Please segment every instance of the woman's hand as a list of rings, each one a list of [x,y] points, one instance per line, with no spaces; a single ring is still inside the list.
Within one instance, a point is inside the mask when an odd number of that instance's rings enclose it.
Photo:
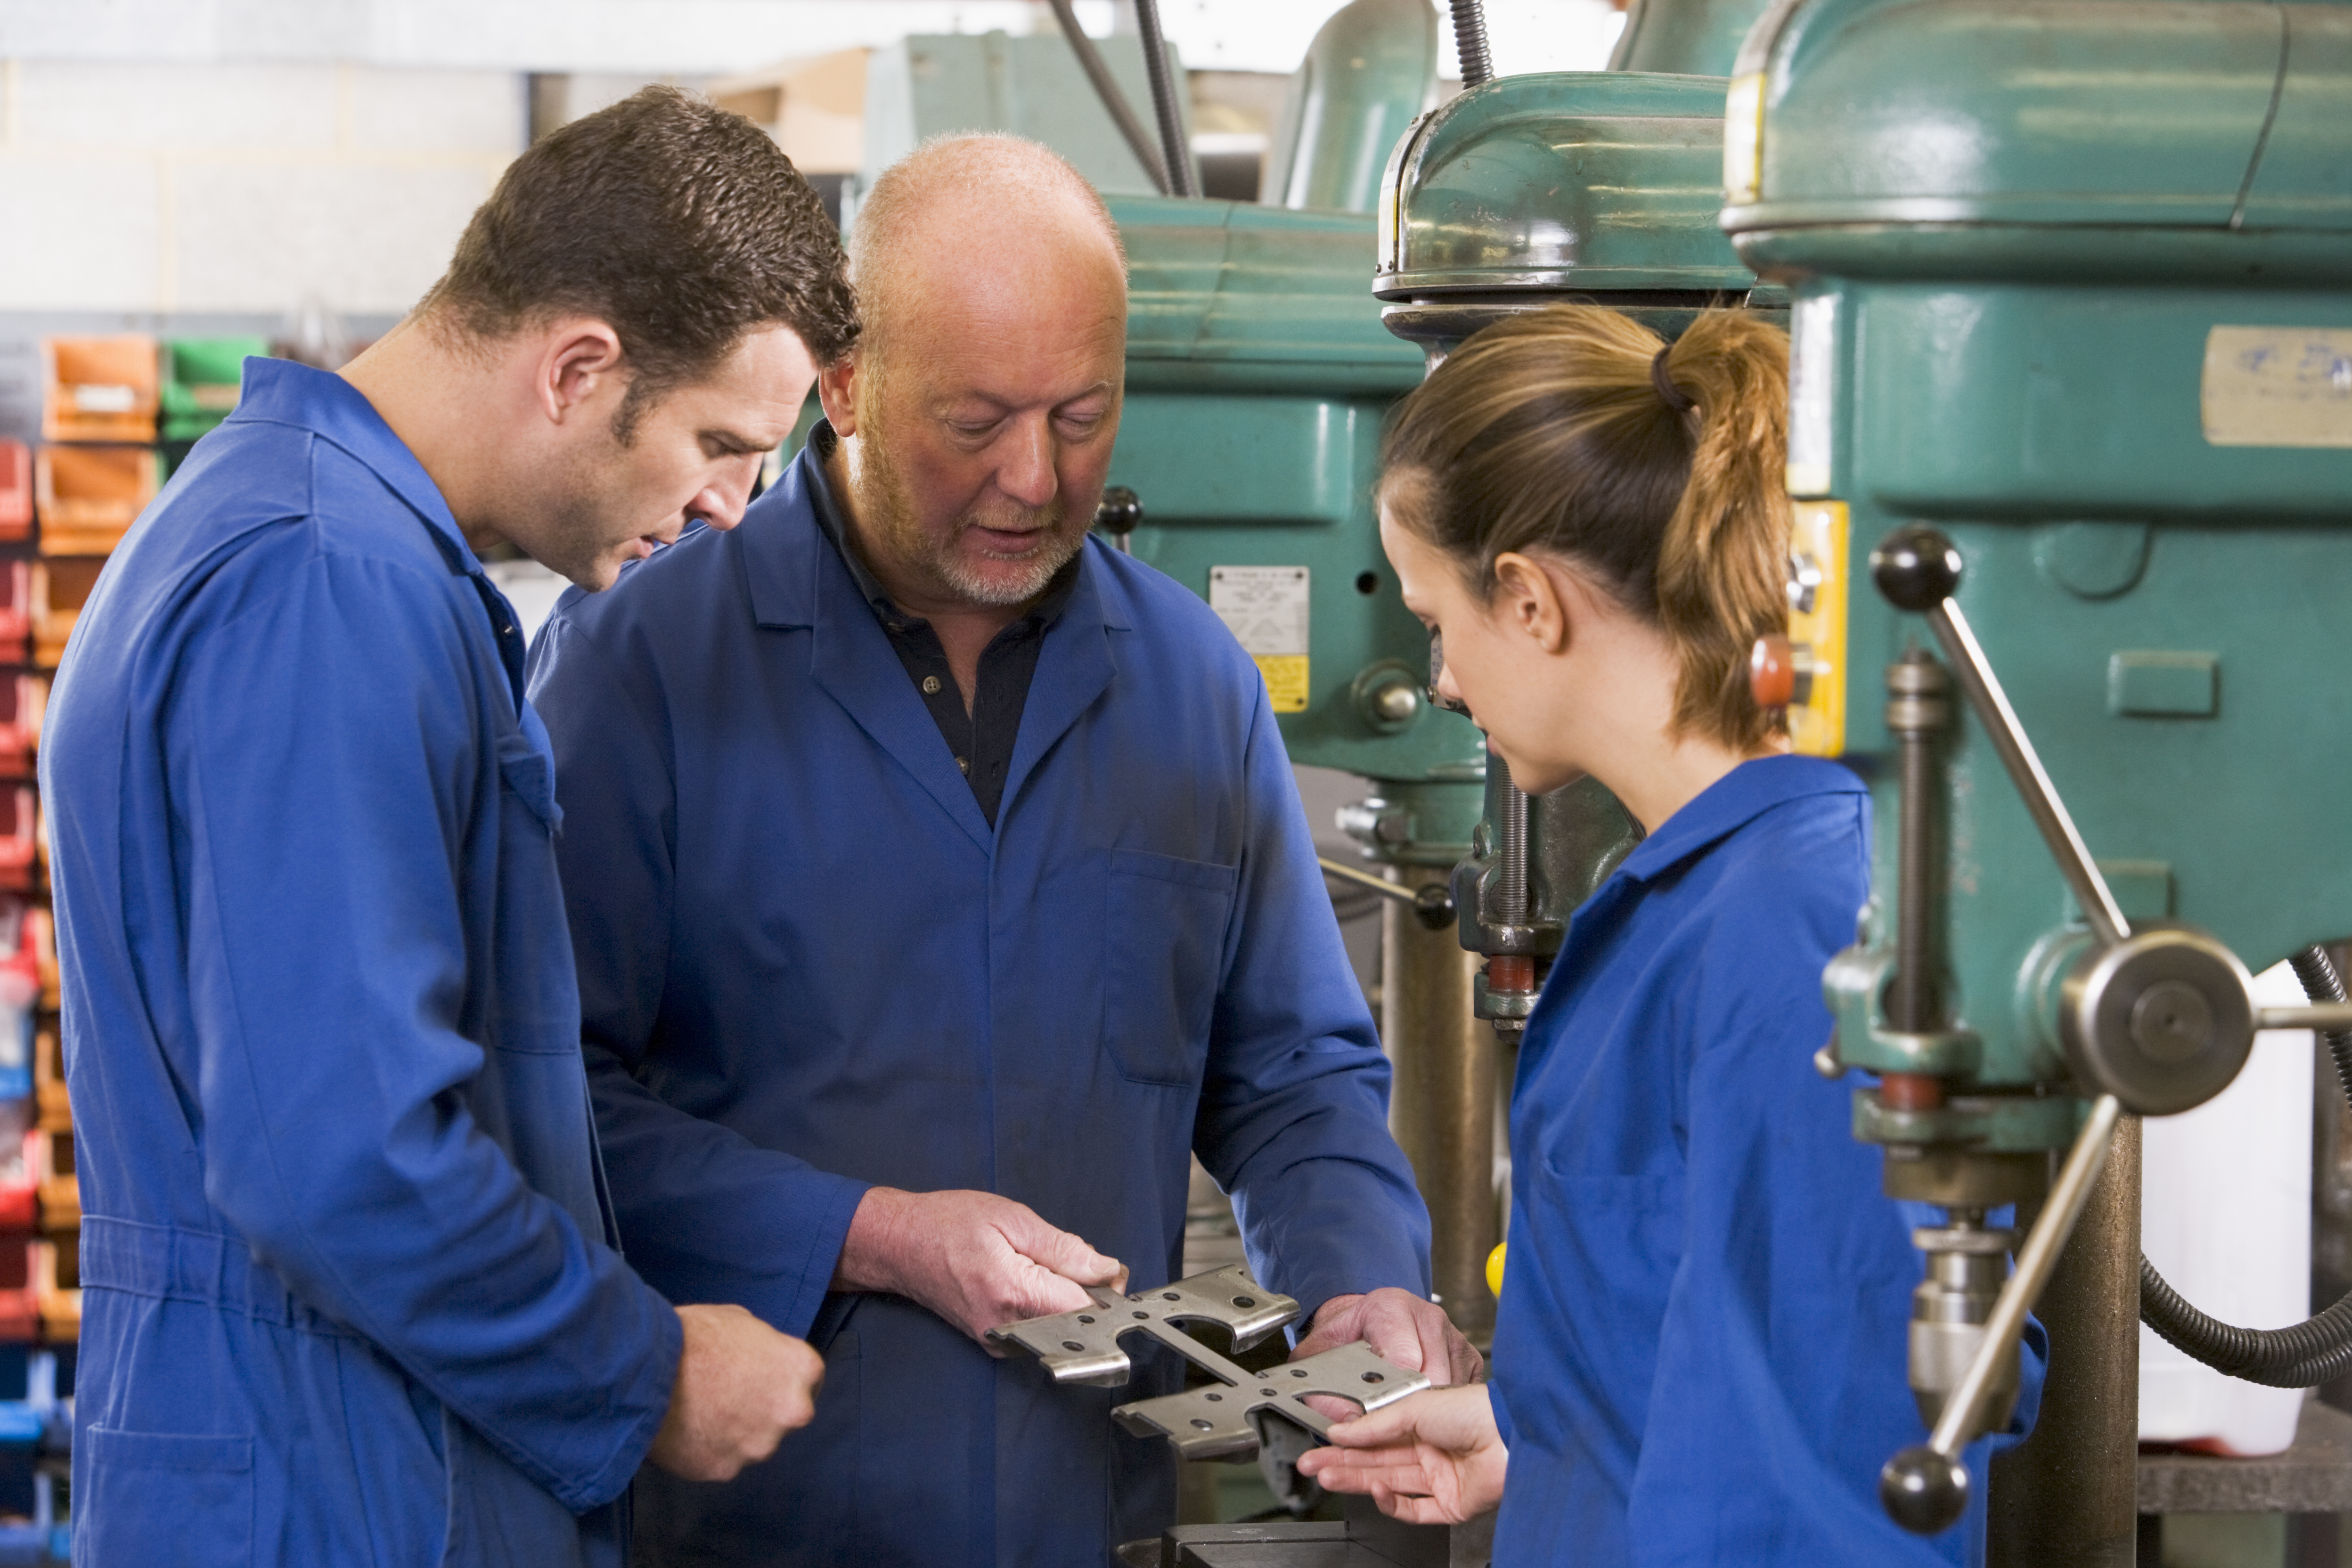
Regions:
[[[1508,1455],[1496,1427],[1486,1385],[1430,1389],[1330,1429],[1330,1446],[1312,1449],[1297,1460],[1297,1469],[1333,1491],[1370,1495],[1383,1513],[1412,1523],[1461,1523],[1495,1507],[1501,1500]]]

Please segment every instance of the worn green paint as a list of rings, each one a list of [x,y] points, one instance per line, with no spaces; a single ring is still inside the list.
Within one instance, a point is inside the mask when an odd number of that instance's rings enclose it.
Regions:
[[[1436,15],[1429,0],[1353,0],[1332,16],[1317,33],[1292,82],[1267,151],[1259,199],[1273,206],[1362,213],[1371,211],[1391,150],[1413,119],[1434,102],[1438,86],[1439,48]]]
[[[2207,441],[2200,412],[2208,332],[2218,325],[2352,329],[2352,12],[2326,5],[1802,2],[1751,37],[1743,68],[1768,72],[1760,199],[1723,217],[1745,257],[1792,287],[1800,393],[1791,448],[1853,511],[1848,744],[1886,825],[1897,807],[1881,671],[1926,629],[1886,605],[1867,582],[1867,552],[1900,521],[1928,519],[1949,535],[1968,563],[1958,598],[2077,826],[2135,919],[2170,915],[2211,931],[2258,971],[2307,944],[2352,933],[2352,825],[2336,798],[2352,763],[2352,447],[2221,446]],[[2057,870],[1982,733],[1963,710],[1948,743],[1938,884],[1956,1029],[1978,1039],[1962,1089],[2065,1086],[2052,1024],[2055,977],[2086,940]],[[1830,976],[1844,1059],[1876,1070],[1906,1068],[1902,1043],[1884,1034],[1869,963],[1855,956]],[[1864,948],[1891,947],[1896,844],[1881,832]],[[1931,1141],[1968,1142],[1990,1125],[1975,1112],[1946,1116]]]
[[[1403,197],[1391,255],[1382,257],[1376,288],[1384,297],[1494,290],[1748,290],[1755,279],[1713,221],[1721,202],[1722,122],[1726,84],[1721,79],[1607,72],[1537,74],[1497,79],[1461,95],[1433,113],[1401,151],[1396,179]]]
[[[1392,402],[1421,381],[1423,356],[1383,330],[1369,290],[1373,224],[1368,216],[1288,211],[1226,202],[1117,199],[1112,204],[1131,263],[1128,392],[1110,479],[1138,492],[1146,518],[1130,541],[1135,555],[1206,597],[1212,566],[1300,565],[1310,570],[1310,707],[1279,720],[1293,761],[1463,795],[1474,821],[1483,742],[1465,720],[1426,705],[1400,730],[1378,725],[1354,693],[1359,674],[1385,661],[1427,670],[1427,635],[1403,607],[1380,547],[1371,496],[1381,423]],[[1453,840],[1459,809],[1441,813]]]
[[[869,189],[879,172],[935,135],[1003,130],[1051,145],[1104,193],[1150,193],[1156,186],[1129,147],[1063,37],[1053,30],[1020,37],[992,31],[976,35],[916,35],[874,51],[867,61],[863,184]],[[1097,47],[1135,112],[1148,127],[1155,122],[1139,39],[1129,36],[1097,39]],[[1185,79],[1172,44],[1169,54],[1178,81]],[[1189,122],[1189,102],[1180,96],[1178,113]]]

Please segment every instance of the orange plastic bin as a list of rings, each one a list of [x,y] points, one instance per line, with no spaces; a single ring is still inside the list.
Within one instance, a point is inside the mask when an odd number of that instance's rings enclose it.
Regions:
[[[60,658],[79,613],[91,593],[104,563],[100,558],[72,557],[34,562],[30,574],[30,626],[35,663],[53,669]]]
[[[33,515],[33,482],[31,453],[22,442],[0,439],[0,542],[15,542],[29,537]]]
[[[122,447],[44,446],[36,456],[35,493],[42,552],[53,555],[104,555],[111,551],[161,487],[157,455],[148,448]]]
[[[156,440],[160,384],[158,345],[154,337],[142,333],[100,337],[54,337],[43,339],[40,351],[43,379],[43,436],[45,440],[152,443]]]

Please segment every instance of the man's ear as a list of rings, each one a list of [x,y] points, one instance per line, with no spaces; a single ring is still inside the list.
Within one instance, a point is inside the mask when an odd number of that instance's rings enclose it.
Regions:
[[[534,400],[551,421],[560,425],[575,416],[583,406],[617,387],[625,392],[623,354],[616,332],[608,323],[594,318],[569,318],[554,322],[543,338],[533,384]]]
[[[838,436],[847,437],[856,435],[856,381],[857,371],[856,352],[853,350],[841,356],[832,364],[820,369],[815,385],[825,418]]]
[[[1571,613],[1560,582],[1541,563],[1519,552],[1507,552],[1496,559],[1494,567],[1496,584],[1490,602],[1493,618],[1500,625],[1528,637],[1543,654],[1559,654],[1568,647],[1572,634]]]

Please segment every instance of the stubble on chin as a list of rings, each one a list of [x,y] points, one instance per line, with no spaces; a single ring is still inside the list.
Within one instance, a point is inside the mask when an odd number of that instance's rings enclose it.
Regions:
[[[1018,517],[994,519],[995,523],[1039,530],[1035,553],[1018,563],[996,556],[993,572],[978,567],[960,549],[964,536],[976,527],[992,526],[992,520],[973,510],[958,518],[948,539],[935,538],[923,525],[908,483],[881,440],[862,441],[854,460],[846,465],[856,519],[869,551],[877,545],[891,557],[891,564],[916,576],[932,592],[971,605],[1002,608],[1024,604],[1043,593],[1052,579],[1083,545],[1083,531],[1069,529],[1066,508],[1058,498],[1043,509],[1022,509]]]

